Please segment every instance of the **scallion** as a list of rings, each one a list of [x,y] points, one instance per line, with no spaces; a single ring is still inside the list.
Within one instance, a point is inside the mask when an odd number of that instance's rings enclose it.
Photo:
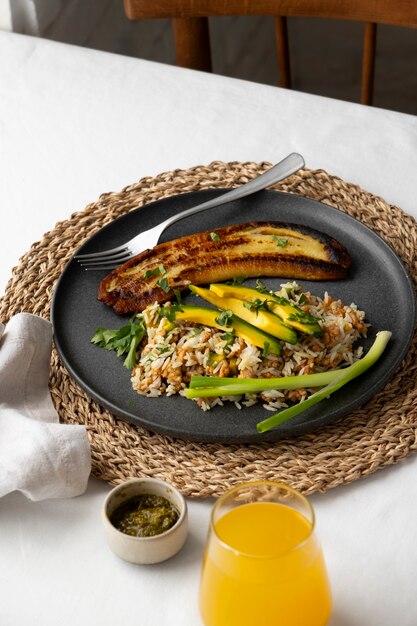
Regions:
[[[226,395],[239,395],[257,393],[269,390],[276,390],[320,387],[327,385],[336,379],[343,370],[339,369],[320,373],[287,377],[273,378],[226,378],[202,376],[192,376],[190,382],[190,387],[184,390],[185,396],[190,399],[201,397],[212,397]]]
[[[392,334],[390,331],[381,331],[376,334],[376,339],[366,355],[361,359],[345,369],[338,371],[338,376],[332,381],[324,387],[302,402],[292,406],[258,423],[255,427],[259,433],[264,433],[289,420],[328,397],[343,386],[369,369],[381,356]]]
[[[265,432],[283,423],[324,399],[358,376],[362,374],[374,364],[381,356],[392,334],[390,331],[379,331],[373,344],[366,355],[350,366],[340,369],[336,369],[321,373],[275,378],[228,378],[200,376],[191,376],[190,387],[184,390],[185,395],[188,399],[249,394],[254,394],[270,390],[295,389],[321,387],[321,389],[302,402],[292,406],[258,423],[256,428],[260,433]]]

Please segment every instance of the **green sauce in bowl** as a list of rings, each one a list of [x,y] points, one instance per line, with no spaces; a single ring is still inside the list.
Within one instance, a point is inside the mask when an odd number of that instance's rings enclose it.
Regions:
[[[112,514],[110,518],[111,523],[120,531],[128,535],[139,537],[151,537],[165,532],[175,525],[179,517],[179,512],[175,506],[167,499],[161,496],[149,494],[142,494],[133,497],[122,503]]]

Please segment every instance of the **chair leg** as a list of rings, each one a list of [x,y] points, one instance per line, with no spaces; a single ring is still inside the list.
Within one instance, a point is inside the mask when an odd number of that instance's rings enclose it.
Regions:
[[[208,17],[199,17],[197,18],[173,18],[173,23],[174,37],[176,49],[176,61],[178,66],[204,71],[212,72],[209,34]]]
[[[372,104],[374,80],[375,59],[376,41],[376,33],[377,25],[371,22],[365,23],[364,36],[362,72],[361,103],[369,105]]]
[[[284,16],[277,16],[275,19],[275,28],[277,47],[279,74],[279,86],[286,88],[291,88],[290,60],[289,53],[288,31],[287,26],[287,18]]]

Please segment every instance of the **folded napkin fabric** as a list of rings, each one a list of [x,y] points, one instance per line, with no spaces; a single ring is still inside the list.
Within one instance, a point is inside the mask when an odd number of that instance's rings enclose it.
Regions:
[[[13,317],[6,326],[0,324],[0,497],[12,491],[19,490],[32,500],[77,496],[85,491],[91,468],[91,454],[86,431],[83,426],[61,424],[52,402],[48,386],[52,338],[52,326],[48,321],[29,313],[20,313]]]

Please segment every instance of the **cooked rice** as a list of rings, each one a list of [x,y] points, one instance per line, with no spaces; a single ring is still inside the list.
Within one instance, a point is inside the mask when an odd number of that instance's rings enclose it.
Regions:
[[[270,354],[263,358],[262,350],[223,330],[216,329],[179,320],[170,321],[162,312],[157,302],[144,310],[143,315],[147,328],[146,344],[141,347],[138,363],[132,373],[132,385],[137,392],[148,397],[181,394],[193,375],[232,376],[239,378],[268,378],[309,374],[349,365],[362,357],[362,346],[352,347],[358,339],[366,336],[368,326],[365,322],[365,313],[359,310],[355,304],[345,305],[339,300],[335,300],[326,292],[322,298],[303,291],[296,282],[287,282],[276,293],[302,308],[305,312],[318,318],[324,334],[319,338],[300,334],[296,346],[284,342],[281,356]],[[224,396],[216,398],[197,398],[196,402],[204,410],[231,400],[239,408],[262,402],[265,409],[275,411],[285,407],[292,403],[302,401],[312,393],[315,389],[278,390],[239,396]]]

